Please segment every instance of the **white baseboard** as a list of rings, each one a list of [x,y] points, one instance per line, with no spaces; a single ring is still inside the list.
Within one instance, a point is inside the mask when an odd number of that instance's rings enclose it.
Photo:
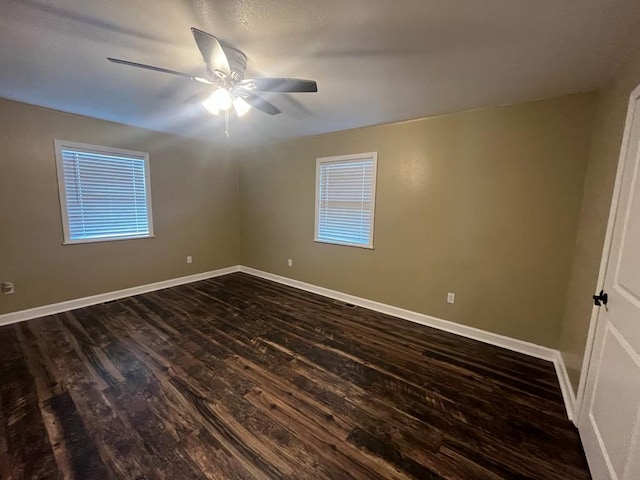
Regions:
[[[239,271],[297,288],[390,315],[462,336],[552,362],[556,360],[558,351],[553,349],[467,326],[427,315],[381,303],[296,280],[247,267],[241,266]]]
[[[241,266],[239,271],[269,280],[328,297],[427,326],[475,340],[548,361],[553,362],[560,385],[568,418],[575,423],[574,415],[575,411],[575,396],[571,387],[565,365],[560,352],[557,350],[494,333],[463,325],[424,314],[381,303],[333,290],[245,266]]]
[[[24,310],[9,313],[0,315],[0,326],[14,323],[49,315],[119,299],[131,296],[149,292],[198,281],[240,271],[240,265],[196,274],[153,283],[95,295]]]
[[[345,302],[468,338],[548,361],[553,362],[556,370],[568,417],[575,423],[575,412],[576,400],[563,359],[559,351],[546,347],[486,331],[370,300],[244,266],[234,266],[120,290],[0,315],[0,326],[58,313],[149,292],[202,280],[240,271],[255,276]]]
[[[577,426],[576,404],[577,404],[576,396],[572,387],[563,357],[559,351],[556,351],[557,355],[553,362],[560,386],[568,418]]]

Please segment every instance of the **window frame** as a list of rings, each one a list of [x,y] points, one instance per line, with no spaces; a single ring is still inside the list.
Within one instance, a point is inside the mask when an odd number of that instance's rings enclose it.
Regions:
[[[374,250],[373,239],[374,241],[375,221],[376,195],[377,187],[377,166],[378,152],[367,152],[363,153],[326,157],[321,157],[316,159],[316,177],[315,181],[316,187],[314,230],[314,242],[333,245],[346,246]],[[318,238],[320,205],[320,173],[321,165],[327,163],[335,163],[355,160],[371,160],[373,164],[372,189],[372,200],[369,244],[364,244],[322,239]]]
[[[108,242],[113,241],[155,238],[153,220],[149,157],[149,153],[145,152],[102,146],[69,141],[57,139],[54,139],[57,179],[61,217],[63,228],[63,245],[68,245],[94,243]],[[94,153],[106,155],[118,155],[139,158],[144,160],[145,184],[148,229],[148,233],[143,235],[130,235],[103,237],[83,239],[71,239],[69,224],[69,214],[67,200],[65,180],[64,163],[62,153],[63,149],[75,150],[83,152]]]

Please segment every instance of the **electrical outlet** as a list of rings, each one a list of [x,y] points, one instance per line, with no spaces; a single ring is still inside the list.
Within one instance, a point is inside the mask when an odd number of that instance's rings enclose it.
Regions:
[[[192,262],[192,256],[187,256],[186,259],[187,264],[191,264]]]
[[[15,292],[14,288],[14,284],[11,282],[3,282],[1,283],[0,284],[0,290],[2,294],[12,294]]]
[[[453,293],[449,292],[447,295],[447,303],[454,304],[455,302],[455,293]]]
[[[290,267],[294,266],[293,265],[293,263],[292,259],[288,259],[287,264]]]

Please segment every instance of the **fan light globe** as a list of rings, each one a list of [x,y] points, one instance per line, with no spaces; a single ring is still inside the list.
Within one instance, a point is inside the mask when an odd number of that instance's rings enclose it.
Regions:
[[[202,104],[210,113],[214,115],[218,115],[219,114],[219,110],[207,100],[205,100]]]
[[[219,109],[215,101],[214,95],[212,95],[202,102],[202,104],[208,111],[214,115],[218,115],[219,113]]]
[[[251,106],[241,97],[236,97],[233,102],[233,106],[235,110],[238,117],[241,117],[247,113],[251,108]]]
[[[220,110],[226,110],[230,108],[232,104],[232,100],[231,96],[227,90],[223,88],[218,88],[203,102],[203,106],[212,113],[216,115],[218,114]]]

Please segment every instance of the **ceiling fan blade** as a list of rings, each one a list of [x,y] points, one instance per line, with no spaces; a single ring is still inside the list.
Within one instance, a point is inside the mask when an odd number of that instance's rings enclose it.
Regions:
[[[202,83],[207,84],[213,84],[213,82],[204,78],[195,76],[185,73],[154,66],[139,63],[108,57],[108,60],[113,63],[140,68],[163,73],[179,76]]]
[[[256,95],[247,92],[243,92],[241,96],[245,101],[253,107],[266,113],[270,115],[276,115],[282,112],[276,107],[262,98]]]
[[[231,75],[231,71],[227,57],[220,43],[216,37],[192,26],[191,30],[199,50],[210,72],[219,75],[227,77]]]
[[[208,98],[211,96],[212,91],[208,89],[203,91],[202,91],[195,94],[185,99],[183,103],[188,104],[202,103],[203,102]]]
[[[258,91],[281,92],[297,93],[302,92],[317,92],[318,90],[316,81],[291,78],[255,78],[253,79],[245,79],[238,83],[237,86]]]

